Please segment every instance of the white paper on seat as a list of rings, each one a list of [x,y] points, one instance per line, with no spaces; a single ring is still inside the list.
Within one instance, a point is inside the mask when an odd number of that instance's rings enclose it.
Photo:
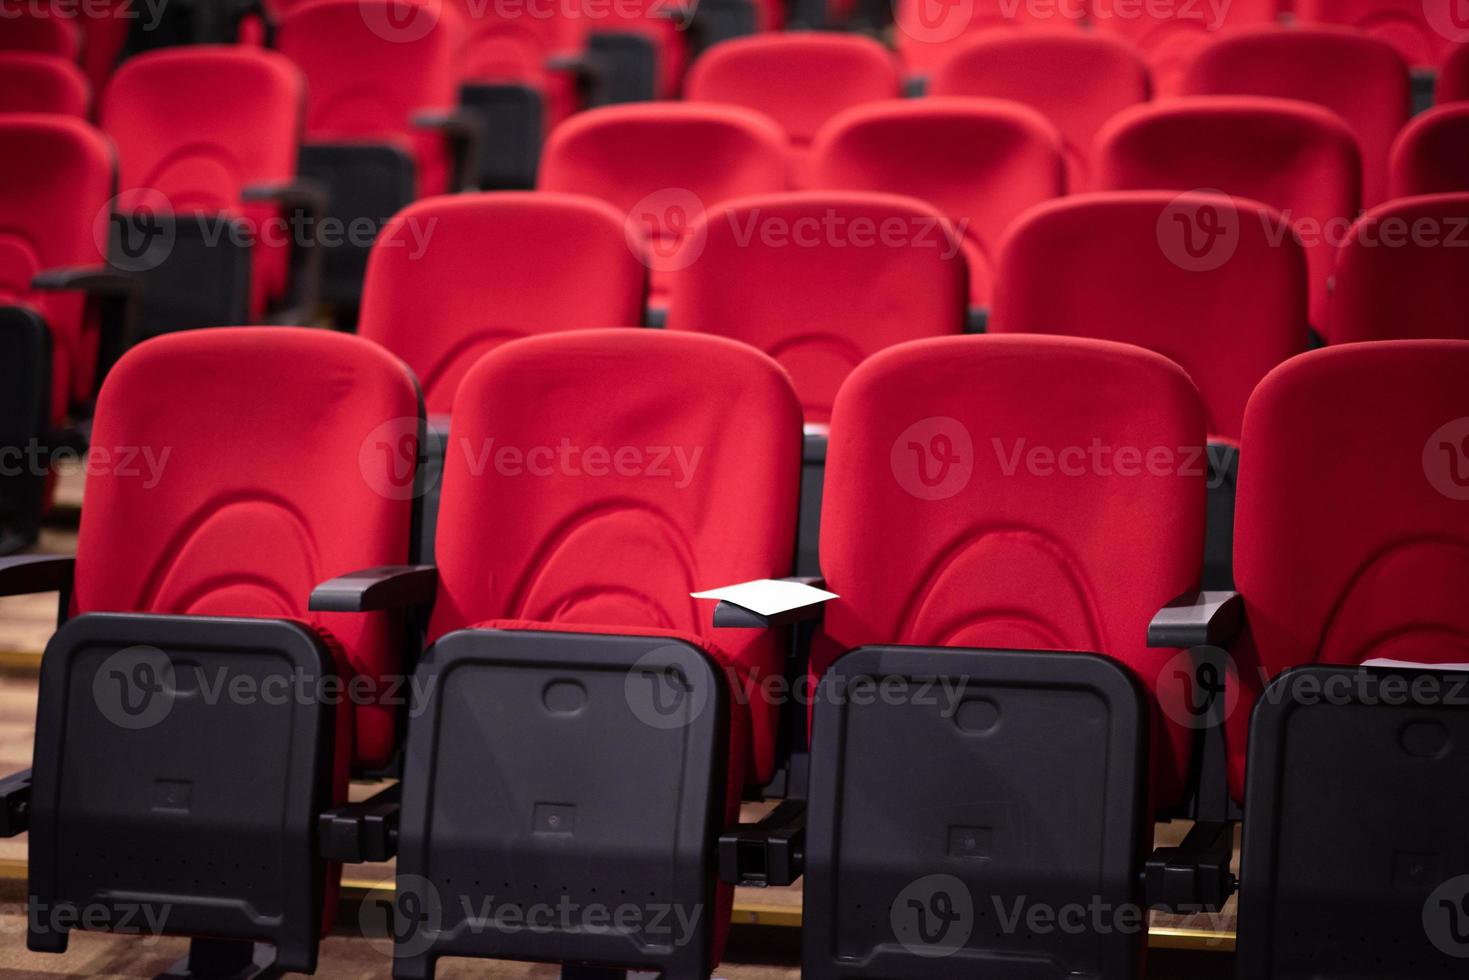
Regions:
[[[1360,666],[1372,668],[1404,669],[1438,671],[1443,672],[1469,672],[1469,664],[1443,663],[1424,663],[1380,658],[1364,661]]]
[[[762,579],[690,594],[695,598],[727,601],[763,616],[769,616],[838,598],[836,594],[799,582],[768,579]]]

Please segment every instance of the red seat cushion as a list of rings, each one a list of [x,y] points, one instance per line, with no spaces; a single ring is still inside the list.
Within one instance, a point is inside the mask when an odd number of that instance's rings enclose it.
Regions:
[[[831,428],[821,527],[821,563],[829,589],[841,598],[831,601],[811,656],[818,677],[843,653],[862,645],[889,644],[1094,652],[1129,666],[1153,697],[1155,802],[1168,805],[1182,797],[1193,742],[1179,687],[1169,683],[1165,668],[1178,652],[1146,648],[1147,625],[1158,608],[1196,584],[1202,559],[1205,496],[1204,417],[1196,390],[1182,370],[1159,355],[1129,345],[1051,337],[967,336],[912,342],[875,355],[854,372],[839,394]]]
[[[1303,355],[1277,368],[1257,388],[1246,413],[1236,516],[1235,577],[1246,605],[1250,634],[1236,650],[1238,698],[1229,716],[1231,787],[1243,799],[1249,716],[1260,688],[1287,668],[1309,664],[1355,665],[1376,658],[1432,663],[1469,662],[1469,605],[1463,601],[1463,583],[1469,576],[1469,366],[1469,340],[1404,340],[1326,348]]]
[[[488,619],[513,619],[617,629],[652,627],[706,637],[725,650],[746,676],[762,683],[783,673],[783,639],[757,631],[711,629],[713,601],[691,599],[691,591],[791,573],[801,451],[800,409],[789,382],[779,367],[755,349],[720,338],[664,331],[599,329],[538,336],[503,345],[481,359],[459,385],[446,455],[436,547],[441,582],[430,630],[431,639]],[[777,703],[752,696],[753,744],[748,779],[761,784],[773,773]]]
[[[74,63],[58,55],[33,52],[0,52],[0,113],[27,112],[52,113],[86,118],[88,111],[90,91],[86,77]]]

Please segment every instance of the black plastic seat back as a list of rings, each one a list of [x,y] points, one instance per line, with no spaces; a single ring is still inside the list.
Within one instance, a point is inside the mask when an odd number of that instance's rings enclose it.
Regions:
[[[45,502],[46,477],[42,465],[48,457],[42,453],[51,400],[50,395],[52,368],[49,331],[37,315],[25,308],[0,306],[0,452],[6,465],[0,467],[0,556],[17,551],[36,541]]]

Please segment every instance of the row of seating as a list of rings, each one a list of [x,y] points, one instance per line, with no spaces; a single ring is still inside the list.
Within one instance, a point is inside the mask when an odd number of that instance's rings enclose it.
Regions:
[[[435,566],[410,566],[423,420],[411,371],[375,343],[299,328],[220,329],[155,338],[125,355],[103,386],[92,445],[170,450],[152,478],[100,465],[89,480],[77,554],[0,560],[0,593],[63,589],[63,624],[44,657],[34,769],[0,785],[4,833],[29,829],[32,907],[93,909],[83,923],[32,916],[29,947],[64,952],[70,928],[111,926],[130,908],[164,906],[167,932],[195,937],[198,961],[269,943],[279,969],[311,971],[341,862],[397,856],[401,908],[394,976],[430,977],[439,956],[490,956],[709,976],[729,922],[730,883],[807,874],[804,976],[937,976],[988,968],[1138,977],[1142,936],[1107,928],[1039,935],[972,922],[960,939],[902,931],[890,908],[931,876],[1010,901],[1113,909],[1228,897],[1229,858],[1184,889],[1181,852],[1147,858],[1154,816],[1185,811],[1218,822],[1226,745],[1230,796],[1247,804],[1240,975],[1285,978],[1306,957],[1319,966],[1326,930],[1373,929],[1378,968],[1399,980],[1453,976],[1458,961],[1423,936],[1424,901],[1466,867],[1454,821],[1413,829],[1421,863],[1355,860],[1343,882],[1341,854],[1372,854],[1402,833],[1404,800],[1433,811],[1464,795],[1463,710],[1433,701],[1313,701],[1292,686],[1301,675],[1386,683],[1365,661],[1463,662],[1468,625],[1457,587],[1469,538],[1460,471],[1469,341],[1370,342],[1302,354],[1271,371],[1244,410],[1235,596],[1195,594],[1204,543],[1207,411],[1187,373],[1160,355],[1121,343],[1057,337],[948,337],[905,343],[864,361],[841,388],[832,417],[820,554],[830,601],[799,600],[777,615],[689,596],[703,588],[790,574],[798,503],[802,412],[784,371],[749,345],[677,331],[594,330],[517,340],[480,357],[461,381],[444,469]],[[733,828],[741,789],[773,774],[785,701],[759,692],[785,674],[792,620],[817,620],[809,668],[818,679],[805,845],[790,802],[776,832]],[[636,925],[590,929],[580,916],[599,900],[704,913],[677,943]],[[346,772],[389,762],[405,722],[401,793],[343,806]],[[1181,647],[1233,645],[1225,687],[1195,686]],[[542,929],[475,913],[489,896],[507,908],[571,908]],[[348,708],[310,693],[324,676],[368,679]],[[914,692],[946,681],[959,701],[861,695],[865,683]],[[296,698],[247,697],[283,675],[308,682]],[[404,622],[411,611],[429,612],[425,655]],[[1344,805],[1362,792],[1393,797],[1390,809]],[[416,669],[412,708],[388,697]],[[1347,513],[1342,486],[1374,504]]]

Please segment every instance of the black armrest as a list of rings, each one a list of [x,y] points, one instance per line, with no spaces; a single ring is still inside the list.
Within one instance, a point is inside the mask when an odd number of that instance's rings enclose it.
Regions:
[[[42,593],[54,591],[69,591],[73,578],[75,563],[75,556],[47,555],[35,554],[0,558],[0,596],[9,596]]]
[[[1244,625],[1245,615],[1243,600],[1238,593],[1227,591],[1185,593],[1171,601],[1155,615],[1148,628],[1147,645],[1156,648],[1190,648],[1203,645],[1226,646],[1238,635]]]
[[[241,200],[247,202],[273,202],[285,207],[305,209],[314,216],[319,217],[325,213],[327,196],[323,188],[313,182],[300,180],[283,183],[247,185],[241,191]]]
[[[561,54],[548,57],[543,64],[545,70],[552,72],[566,72],[582,76],[589,76],[596,70],[594,64],[584,57],[577,54]]]
[[[32,277],[31,288],[43,291],[82,291],[99,296],[130,296],[141,287],[141,280],[125,271],[106,265],[61,267],[44,270]]]
[[[719,842],[719,871],[721,880],[730,884],[754,887],[783,886],[792,884],[802,875],[804,866],[804,838],[806,826],[806,802],[797,800],[785,800],[758,824],[743,824],[721,835]]]
[[[278,309],[273,311],[269,322],[297,325],[309,323],[318,299],[321,261],[318,251],[318,232],[326,213],[328,196],[323,187],[311,181],[298,180],[284,183],[248,185],[241,190],[241,201],[272,203],[290,213],[289,218],[293,221],[296,212],[305,213],[307,233],[292,237],[285,295]]]
[[[363,802],[348,804],[322,813],[318,820],[318,840],[323,859],[330,862],[343,863],[379,862],[388,860],[396,854],[401,803],[401,783],[396,783]]]
[[[312,592],[309,603],[309,610],[332,612],[368,612],[431,605],[435,599],[437,583],[437,568],[431,565],[406,565],[402,566],[385,566],[353,572],[321,583]]]
[[[428,110],[415,113],[410,121],[414,128],[439,131],[448,142],[453,159],[453,171],[450,190],[469,190],[474,188],[481,134],[479,125],[473,116],[461,110]]]
[[[28,830],[29,804],[31,785],[31,770],[27,769],[0,779],[0,838],[10,838]]]
[[[1197,822],[1178,847],[1158,848],[1146,863],[1144,876],[1146,901],[1149,907],[1179,914],[1220,911],[1237,886],[1237,880],[1231,870],[1235,822]]]
[[[719,602],[713,614],[713,625],[717,628],[767,629],[819,620],[823,617],[826,598],[807,604],[769,615],[763,615],[724,599]],[[790,577],[780,580],[796,582],[818,588],[824,588],[824,580],[818,577]]]

